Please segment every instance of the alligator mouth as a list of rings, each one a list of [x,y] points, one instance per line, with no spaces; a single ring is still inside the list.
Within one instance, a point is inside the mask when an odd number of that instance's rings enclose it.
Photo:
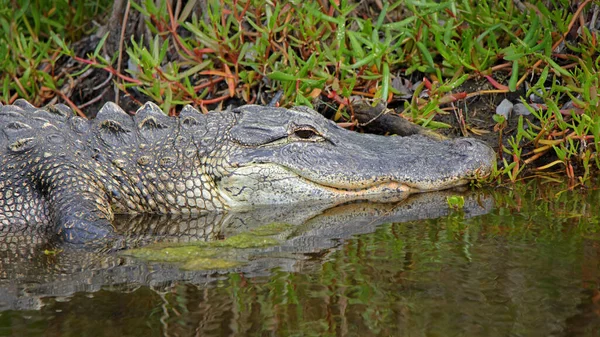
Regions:
[[[418,192],[420,189],[412,187],[408,184],[402,183],[393,179],[382,179],[379,181],[357,180],[353,182],[351,181],[341,181],[337,183],[326,180],[320,180],[304,175],[296,170],[285,166],[278,166],[283,170],[287,171],[290,176],[294,176],[308,185],[312,185],[318,188],[329,191],[345,199],[345,197],[353,200],[357,200],[364,196],[364,197],[380,195],[385,195],[400,194],[405,195],[409,193]]]
[[[462,177],[457,176],[441,178],[437,180],[426,181],[428,180],[402,182],[392,178],[387,179],[383,178],[378,181],[358,180],[353,183],[352,181],[344,181],[337,184],[327,180],[321,180],[303,175],[295,170],[283,166],[281,167],[300,179],[310,184],[313,184],[337,194],[344,194],[350,196],[371,195],[397,193],[414,193],[440,190],[455,186],[465,185],[471,180],[484,178],[483,168],[479,168],[468,174]]]
[[[218,188],[222,198],[229,207],[235,209],[252,206],[273,204],[312,203],[329,202],[336,205],[342,202],[363,200],[375,202],[394,202],[399,201],[420,190],[391,178],[387,179],[385,177],[378,181],[357,180],[333,181],[329,179],[314,179],[309,176],[298,174],[294,169],[276,164],[267,164],[263,163],[237,167],[218,181]]]
[[[414,193],[440,190],[467,184],[471,181],[486,179],[491,173],[491,169],[487,169],[485,164],[481,164],[473,169],[465,171],[461,174],[446,176],[441,176],[435,179],[406,179],[406,181],[392,177],[388,177],[384,174],[382,178],[374,178],[373,180],[363,179],[352,181],[351,179],[336,182],[329,179],[321,179],[310,176],[305,173],[293,168],[281,166],[281,168],[303,180],[334,192],[351,195],[389,193],[395,191],[398,193]]]
[[[317,182],[301,176],[297,176],[301,179],[318,186],[323,189],[327,190],[336,195],[343,200],[366,200],[380,202],[398,201],[404,199],[410,194],[433,191],[437,191],[457,186],[465,185],[474,178],[454,179],[447,180],[443,183],[431,184],[431,186],[422,186],[416,187],[409,184],[393,181],[394,180],[374,183],[356,188],[343,187]]]
[[[343,196],[360,198],[362,196],[384,195],[398,193],[411,193],[419,191],[407,185],[395,181],[379,182],[355,188],[351,188],[346,186],[338,186],[315,181],[305,177],[299,176],[297,177],[315,185],[317,185],[324,189]]]

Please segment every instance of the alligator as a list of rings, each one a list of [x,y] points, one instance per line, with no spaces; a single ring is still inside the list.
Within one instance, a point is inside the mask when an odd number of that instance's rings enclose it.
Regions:
[[[106,103],[91,120],[75,116],[70,107],[60,104],[37,108],[24,100],[0,108],[0,226],[16,228],[33,223],[50,228],[64,241],[75,244],[101,241],[114,236],[113,220],[115,214],[140,213],[179,214],[248,209],[261,205],[325,202],[335,204],[358,200],[389,202],[402,200],[412,193],[439,190],[461,185],[490,173],[495,160],[494,151],[482,142],[469,138],[440,141],[420,135],[401,137],[361,134],[341,128],[315,111],[306,107],[284,108],[247,105],[225,111],[203,114],[189,105],[184,107],[178,117],[169,117],[154,103],[145,103],[132,117],[112,102]]]

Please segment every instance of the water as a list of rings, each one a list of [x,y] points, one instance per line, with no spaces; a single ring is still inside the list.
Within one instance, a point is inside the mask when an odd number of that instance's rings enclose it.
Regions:
[[[445,197],[459,192],[421,196],[396,206],[356,204],[326,210],[322,207],[282,208],[241,215],[197,219],[121,220],[131,246],[146,246],[151,240],[168,242],[150,246],[158,256],[145,255],[134,249],[127,254],[60,250],[44,243],[27,246],[22,243],[7,247],[1,257],[0,304],[0,336],[414,336],[595,336],[600,334],[600,253],[599,190],[565,191],[565,185],[536,182],[467,194],[464,211],[450,211]],[[250,232],[261,233],[258,238],[277,240],[277,244],[247,248],[207,246],[211,259],[238,260],[241,265],[223,270],[197,270],[199,255],[161,256],[169,249],[187,247],[192,243],[223,239]],[[263,224],[276,222],[288,224],[262,233]]]

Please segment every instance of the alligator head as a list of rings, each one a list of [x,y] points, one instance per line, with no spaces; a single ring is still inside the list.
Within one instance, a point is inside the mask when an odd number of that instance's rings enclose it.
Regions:
[[[343,129],[312,110],[304,108],[288,109],[248,105],[233,110],[236,122],[228,131],[229,137],[225,158],[215,178],[219,194],[231,208],[242,208],[263,204],[280,204],[324,200],[336,202],[354,200],[390,201],[402,199],[411,193],[444,189],[465,184],[469,181],[490,174],[496,156],[491,148],[478,140],[467,138],[439,141],[423,136],[398,137],[361,134]]]

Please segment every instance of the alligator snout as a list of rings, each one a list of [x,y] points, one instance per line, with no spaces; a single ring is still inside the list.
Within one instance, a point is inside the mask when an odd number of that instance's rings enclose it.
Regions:
[[[478,141],[472,138],[460,138],[455,140],[455,143],[460,151],[468,151],[479,146],[479,145]]]
[[[478,174],[485,175],[490,174],[496,157],[492,148],[482,141],[472,138],[461,138],[454,140],[455,146],[455,151],[463,154],[467,157],[465,170],[469,171],[477,171]]]
[[[480,153],[488,156],[490,151],[494,152],[487,144],[482,141],[472,138],[458,138],[454,140],[457,150],[466,153],[471,152]]]

